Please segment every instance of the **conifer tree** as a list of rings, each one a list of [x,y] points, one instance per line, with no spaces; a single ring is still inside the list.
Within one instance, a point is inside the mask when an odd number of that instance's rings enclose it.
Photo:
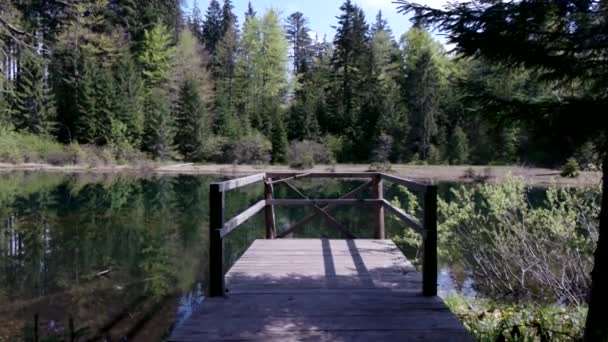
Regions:
[[[261,45],[262,51],[257,68],[259,69],[259,76],[261,80],[260,95],[263,99],[261,108],[262,118],[261,127],[257,127],[265,134],[270,134],[273,123],[273,119],[283,119],[283,115],[278,115],[277,110],[278,112],[287,83],[287,42],[285,36],[278,14],[275,10],[271,9],[264,14],[261,23]]]
[[[236,110],[236,94],[235,83],[237,56],[238,40],[238,34],[236,18],[233,12],[233,6],[230,0],[225,0],[222,10],[222,21],[221,25],[223,35],[217,46],[214,58],[213,76],[214,74],[216,99],[215,108],[217,118],[216,123],[216,130],[224,132],[231,135],[239,135],[238,127],[241,125],[236,124],[237,119]]]
[[[155,159],[164,160],[175,158],[175,149],[174,145],[175,135],[175,124],[171,114],[170,104],[165,89],[154,88],[149,91],[145,107],[146,121],[144,139],[145,150],[149,152]]]
[[[171,100],[168,93],[170,72],[173,68],[175,55],[174,48],[170,46],[171,38],[165,26],[158,22],[151,30],[145,32],[145,39],[143,43],[143,50],[138,60],[142,66],[144,79],[148,88],[145,101],[144,112],[144,149],[149,152],[157,159],[167,159],[173,157],[174,121],[171,115]]]
[[[308,19],[300,12],[295,12],[286,19],[285,29],[288,41],[291,46],[292,52],[289,57],[292,59],[293,71],[294,75],[299,75],[306,72],[311,62],[312,56],[312,40],[310,36],[310,30],[308,26]]]
[[[287,133],[283,119],[281,113],[277,110],[275,113],[274,120],[271,132],[271,136],[272,150],[271,154],[272,158],[272,163],[277,164],[286,162],[288,142],[287,137]]]
[[[139,57],[138,60],[142,68],[143,75],[147,85],[153,87],[160,86],[169,79],[169,73],[173,65],[174,53],[174,49],[171,45],[172,38],[167,28],[164,24],[157,22],[151,29],[145,31],[142,52]]]
[[[469,154],[469,146],[468,139],[465,132],[460,126],[456,126],[451,136],[449,145],[450,149],[450,162],[453,164],[461,165],[468,162]]]
[[[220,4],[218,0],[211,0],[208,9],[207,8],[205,19],[203,23],[203,39],[204,45],[207,50],[211,55],[215,55],[217,45],[222,38],[224,33],[222,23],[222,10]]]
[[[197,38],[200,44],[205,44],[205,37],[203,29],[204,23],[202,16],[201,10],[198,6],[198,1],[195,0],[191,15],[188,20],[188,26],[193,35]]]
[[[417,27],[413,27],[405,33],[402,42],[404,47],[405,71],[404,91],[411,119],[410,123],[415,129],[411,130],[409,142],[420,159],[426,160],[432,147],[439,134],[438,118],[441,114],[440,109],[440,103],[441,73],[438,55],[441,53],[436,43],[431,38],[429,33]]]
[[[332,60],[335,82],[332,97],[334,118],[330,119],[334,124],[329,128],[331,132],[342,134],[347,133],[352,135],[361,104],[360,99],[364,91],[365,76],[369,66],[369,50],[367,33],[368,29],[363,12],[359,7],[353,4],[351,0],[346,0],[340,8],[342,13],[338,18],[338,23],[336,35],[334,39],[334,48]]]
[[[79,68],[81,73],[77,83],[77,114],[75,118],[74,129],[73,133],[75,139],[82,143],[94,143],[98,134],[98,128],[96,115],[97,105],[97,96],[95,88],[99,74],[98,65],[94,58],[84,54]]]
[[[95,131],[94,142],[99,145],[104,145],[110,143],[126,143],[121,139],[124,139],[123,132],[118,132],[113,125],[113,121],[121,122],[115,115],[117,96],[113,74],[109,68],[99,68],[94,86],[96,99],[95,103],[94,118]]]
[[[144,125],[144,115],[143,108],[145,97],[145,91],[143,81],[130,53],[128,51],[124,51],[114,67],[114,73],[116,81],[115,108],[115,118],[125,125],[126,132],[125,133],[127,141],[131,146],[140,148]]]
[[[13,121],[14,125],[18,130],[34,134],[49,134],[54,130],[56,113],[53,98],[45,76],[45,66],[42,57],[30,51],[25,51],[22,57],[18,76],[15,89],[15,107],[13,113]]]
[[[207,124],[207,114],[199,93],[199,87],[194,80],[188,79],[182,85],[179,94],[176,117],[176,125],[175,146],[185,160],[192,161],[200,160],[201,153],[203,147]]]

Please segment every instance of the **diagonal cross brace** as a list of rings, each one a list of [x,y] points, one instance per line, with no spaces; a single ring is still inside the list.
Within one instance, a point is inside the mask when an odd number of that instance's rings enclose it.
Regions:
[[[349,232],[348,229],[336,220],[317,204],[314,204],[313,207],[317,212],[318,214],[322,214],[325,219],[333,226],[337,229],[341,231],[350,239],[355,239],[356,237]],[[290,188],[306,200],[311,200],[308,197],[287,181],[283,182]]]
[[[303,228],[305,224],[309,223],[322,212],[318,211],[312,214],[311,214],[295,224],[288,229],[277,236],[277,238],[283,238],[288,235]],[[352,190],[348,193],[338,199],[347,199],[352,198],[371,186],[373,184],[373,180],[367,182]],[[336,207],[340,205],[340,203],[336,203],[330,204],[320,207],[326,214],[327,213],[332,210]]]

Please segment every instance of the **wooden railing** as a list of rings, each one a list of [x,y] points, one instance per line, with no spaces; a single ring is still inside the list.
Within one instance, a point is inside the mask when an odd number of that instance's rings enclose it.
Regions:
[[[223,240],[226,236],[263,209],[265,210],[266,239],[283,238],[301,229],[320,214],[330,225],[343,233],[350,239],[356,238],[348,229],[332,217],[329,212],[338,206],[349,205],[372,206],[374,211],[374,239],[385,239],[384,214],[385,209],[423,236],[423,295],[434,297],[437,293],[437,189],[436,185],[420,183],[383,173],[366,172],[362,173],[262,173],[222,182],[211,183],[209,196],[210,214],[209,226],[210,230],[209,267],[209,297],[221,296],[225,293],[223,255]],[[289,182],[300,178],[322,178],[369,179],[364,185],[359,186],[337,199],[311,199]],[[383,198],[383,180],[405,186],[410,190],[421,195],[423,199],[423,218],[422,222],[393,205]],[[264,183],[264,199],[227,221],[224,220],[225,206],[225,195],[228,191],[257,183]],[[316,211],[277,235],[274,210],[274,206],[310,206]],[[274,184],[284,184],[299,195],[303,199],[274,199]],[[371,187],[373,198],[357,199],[355,197]]]

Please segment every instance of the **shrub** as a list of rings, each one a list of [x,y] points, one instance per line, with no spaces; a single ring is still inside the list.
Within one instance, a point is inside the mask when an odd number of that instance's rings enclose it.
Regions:
[[[578,189],[550,188],[546,190],[544,201],[532,207],[528,195],[528,190],[520,178],[508,178],[500,184],[484,184],[473,187],[463,187],[452,190],[449,202],[439,199],[438,210],[440,245],[449,250],[447,254],[475,276],[476,285],[485,292],[501,295],[508,294],[512,296],[579,304],[584,302],[591,282],[590,273],[593,263],[593,252],[597,241],[600,194],[599,189]]]
[[[472,167],[468,167],[464,172],[462,177],[460,178],[471,180],[476,179],[477,176],[474,168]]]
[[[587,310],[584,306],[564,307],[553,305],[540,306],[529,304],[499,304],[483,299],[468,299],[455,294],[450,294],[445,299],[446,304],[461,320],[478,341],[571,341],[582,340],[583,330]]]
[[[573,178],[578,177],[579,173],[579,165],[575,158],[569,158],[566,162],[562,168],[561,175],[563,177]]]
[[[324,145],[310,140],[305,140],[301,141],[292,141],[289,147],[288,156],[289,166],[293,168],[300,169],[312,168],[316,164],[331,164],[333,160],[331,153]]]
[[[272,145],[269,140],[264,137],[260,133],[256,132],[242,137],[236,141],[232,141],[226,137],[218,136],[214,136],[207,138],[202,151],[202,159],[215,163],[256,164],[265,164],[270,162]]]

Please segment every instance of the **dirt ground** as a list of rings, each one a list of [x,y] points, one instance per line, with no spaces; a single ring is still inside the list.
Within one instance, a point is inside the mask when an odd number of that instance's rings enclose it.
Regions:
[[[414,165],[394,164],[384,172],[415,180],[434,181],[480,181],[498,182],[509,175],[523,177],[528,185],[594,186],[599,184],[601,179],[601,173],[593,171],[581,172],[577,178],[564,178],[560,176],[560,170],[515,166],[458,166],[436,165]],[[106,173],[121,172],[146,173],[193,174],[220,174],[228,176],[262,172],[361,172],[370,171],[370,165],[343,164],[331,165],[318,165],[311,169],[305,170],[295,170],[286,166],[254,165],[186,164],[173,164],[134,166],[123,165],[111,166],[99,166],[95,167],[74,165],[75,166],[55,166],[44,164],[8,164],[0,163],[0,172],[19,171],[74,172],[102,172]]]

